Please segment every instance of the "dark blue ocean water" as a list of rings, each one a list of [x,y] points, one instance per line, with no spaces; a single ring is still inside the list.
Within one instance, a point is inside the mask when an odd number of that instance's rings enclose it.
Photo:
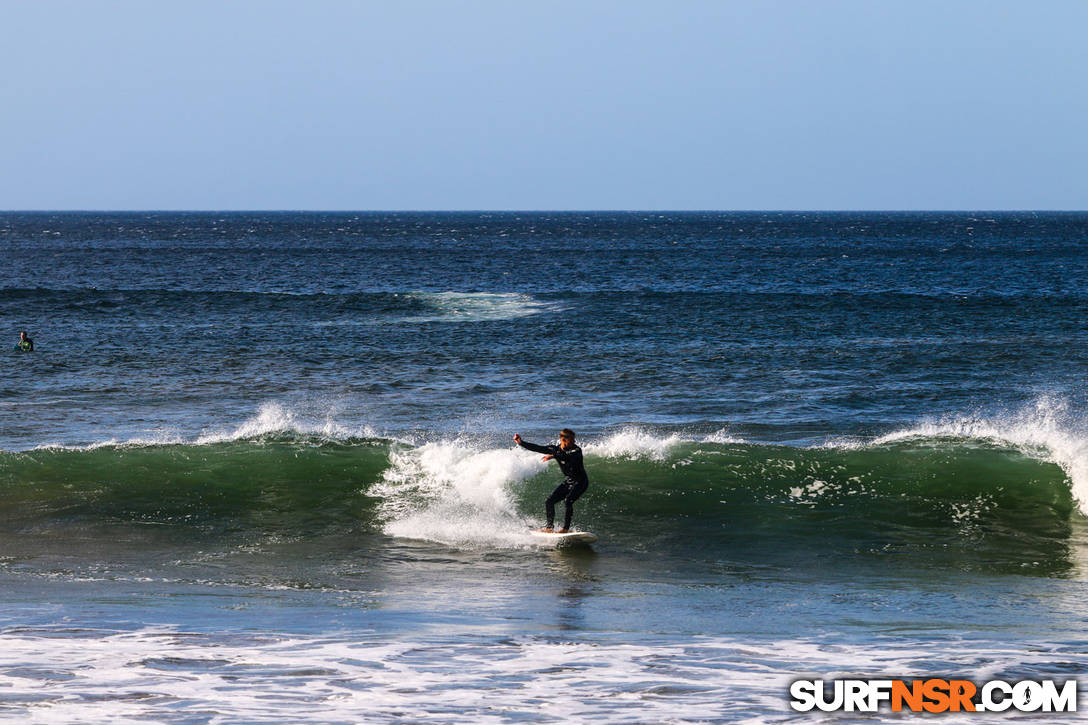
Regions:
[[[121,717],[183,722],[733,721],[789,719],[787,684],[801,675],[1070,677],[1088,667],[1085,506],[1088,501],[1088,329],[1088,213],[287,213],[2,213],[0,233],[8,274],[0,283],[0,334],[30,333],[34,353],[6,352],[0,386],[0,673],[0,713],[13,717],[92,722]],[[543,550],[528,536],[559,473],[510,443],[512,432],[545,443],[564,425],[578,430],[592,481],[574,523],[602,537],[592,549]]]

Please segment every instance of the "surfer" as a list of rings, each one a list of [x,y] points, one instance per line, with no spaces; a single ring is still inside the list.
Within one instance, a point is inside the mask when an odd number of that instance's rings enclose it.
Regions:
[[[523,441],[519,434],[514,434],[513,439],[517,445],[533,452],[544,454],[543,461],[556,460],[565,479],[545,501],[547,520],[546,526],[539,531],[552,533],[555,514],[555,506],[560,500],[565,501],[565,514],[563,528],[556,533],[568,533],[570,528],[574,503],[588,488],[588,478],[583,461],[582,449],[575,444],[575,432],[565,427],[559,434],[559,444],[542,446]]]
[[[32,339],[28,337],[27,331],[22,331],[20,334],[20,341],[15,345],[15,349],[25,352],[32,352],[34,349],[34,345]]]

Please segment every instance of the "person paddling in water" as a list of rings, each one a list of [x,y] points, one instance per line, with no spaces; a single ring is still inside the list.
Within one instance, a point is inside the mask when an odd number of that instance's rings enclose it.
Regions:
[[[554,533],[568,533],[570,528],[574,503],[588,488],[588,477],[584,466],[582,450],[575,443],[575,432],[565,427],[559,434],[559,444],[542,446],[523,441],[519,434],[514,434],[513,439],[517,445],[531,451],[544,454],[543,461],[556,460],[565,479],[548,498],[545,503],[547,522],[541,532],[553,533],[556,503],[565,500],[566,507],[563,528]]]

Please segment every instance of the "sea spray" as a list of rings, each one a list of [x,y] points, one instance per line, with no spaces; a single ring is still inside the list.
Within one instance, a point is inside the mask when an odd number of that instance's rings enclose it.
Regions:
[[[528,545],[531,522],[517,511],[510,488],[524,479],[541,472],[544,466],[538,459],[512,449],[481,450],[463,441],[429,442],[416,448],[394,448],[390,453],[390,466],[372,492],[382,499],[381,512],[386,521],[385,531],[392,536],[423,539],[461,545]]]
[[[602,440],[592,440],[584,442],[582,446],[586,453],[604,458],[619,459],[643,459],[659,461],[664,460],[672,450],[684,440],[679,434],[669,434],[661,436],[637,427],[628,427],[611,434]]]
[[[343,441],[378,438],[377,433],[369,426],[352,427],[337,422],[335,409],[320,409],[317,416],[307,415],[278,401],[270,401],[261,405],[256,415],[246,420],[238,426],[218,431],[206,432],[196,439],[196,444],[203,444],[256,439],[273,436],[298,436],[315,438],[326,441]]]

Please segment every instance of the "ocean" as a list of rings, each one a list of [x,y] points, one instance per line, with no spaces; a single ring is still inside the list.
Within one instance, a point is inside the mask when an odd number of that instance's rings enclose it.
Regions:
[[[262,723],[847,722],[850,713],[794,712],[788,691],[795,680],[857,678],[1076,679],[1088,669],[1088,213],[24,213],[0,212],[0,320],[7,339],[0,390],[0,718],[16,722]],[[552,549],[530,537],[561,474],[510,438],[550,444],[563,426],[576,430],[591,484],[575,507],[574,526],[600,537],[591,547]],[[11,350],[22,329],[35,341],[34,353]],[[916,720],[884,709],[865,722]],[[983,722],[977,715],[949,713],[940,722]],[[1018,716],[1068,722],[1076,712]]]

